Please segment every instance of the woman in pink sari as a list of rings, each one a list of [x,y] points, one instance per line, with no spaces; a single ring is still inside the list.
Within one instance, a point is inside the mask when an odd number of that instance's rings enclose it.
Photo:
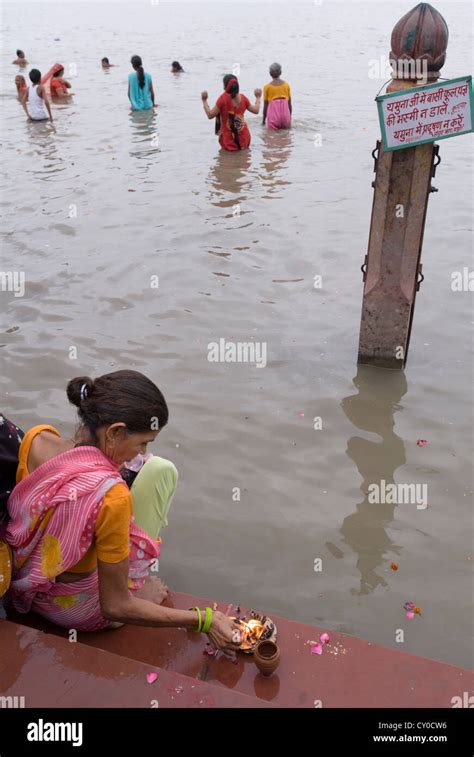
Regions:
[[[263,125],[267,124],[268,128],[275,130],[291,128],[292,106],[290,85],[281,78],[282,68],[279,63],[273,63],[268,70],[273,80],[264,86],[264,94]]]
[[[153,382],[136,371],[118,371],[93,380],[83,377],[70,380],[67,390],[68,401],[77,406],[81,423],[74,439],[64,439],[53,426],[38,426],[26,432],[20,447],[16,486],[8,500],[9,521],[6,538],[13,553],[13,575],[8,597],[17,611],[25,613],[31,610],[64,627],[85,631],[114,627],[123,623],[162,627],[183,627],[207,633],[214,648],[236,651],[238,627],[228,617],[209,608],[180,611],[160,606],[168,591],[159,580],[150,576],[150,570],[160,552],[158,533],[166,522],[166,515],[176,483],[176,468],[168,461],[145,454],[147,444],[153,441],[168,421],[168,409],[163,395]],[[134,459],[128,473],[136,476],[130,491],[119,471],[126,461]]]

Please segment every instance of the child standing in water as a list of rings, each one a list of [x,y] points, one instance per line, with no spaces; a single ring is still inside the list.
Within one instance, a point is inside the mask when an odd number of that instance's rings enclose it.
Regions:
[[[253,106],[247,97],[239,92],[239,84],[236,77],[232,76],[227,81],[224,92],[218,99],[215,106],[211,109],[207,103],[208,93],[203,90],[201,97],[206,114],[209,119],[220,117],[220,125],[219,142],[222,148],[228,151],[236,151],[248,148],[251,140],[250,132],[245,120],[246,109],[258,115],[260,108],[261,90],[256,88],[254,92],[256,99]]]
[[[151,74],[144,71],[141,57],[135,54],[131,59],[131,64],[135,72],[129,74],[128,95],[133,110],[137,111],[150,109],[155,107],[155,98]]]
[[[29,73],[31,84],[23,95],[21,102],[29,119],[33,121],[40,121],[47,120],[49,115],[49,120],[53,121],[50,104],[44,87],[41,83],[41,72],[36,69],[32,69]]]
[[[264,86],[264,95],[263,126],[267,120],[268,129],[290,129],[292,110],[291,93],[289,84],[280,78],[282,71],[281,65],[277,63],[273,63],[268,70],[273,80]]]

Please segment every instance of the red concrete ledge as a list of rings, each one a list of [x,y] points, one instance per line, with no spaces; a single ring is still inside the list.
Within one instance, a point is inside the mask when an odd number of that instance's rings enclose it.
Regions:
[[[272,703],[283,707],[408,708],[451,708],[455,697],[463,698],[465,692],[472,696],[474,689],[474,676],[471,671],[386,647],[343,634],[329,631],[331,644],[324,646],[322,655],[311,655],[309,641],[316,640],[326,629],[307,625],[272,615],[278,627],[278,641],[281,651],[281,667],[269,678],[262,678],[249,655],[239,654],[237,666],[221,655],[216,659],[203,655],[206,638],[182,629],[156,629],[129,625],[116,630],[77,635],[83,645],[107,651],[138,662],[172,671],[193,680],[205,681],[222,691],[238,692],[263,703]],[[214,600],[180,593],[173,593],[166,604],[183,610],[192,606],[213,606]],[[27,617],[17,615],[15,619],[60,635],[66,632],[32,615]],[[218,609],[225,613],[234,614],[230,605],[218,603]]]
[[[3,619],[0,623],[0,645],[2,652],[0,664],[0,709],[12,707],[39,708],[182,708],[249,708],[272,707],[267,703],[243,694],[155,667],[80,643],[72,643],[59,637]],[[159,674],[157,680],[150,684],[146,675],[152,672]]]

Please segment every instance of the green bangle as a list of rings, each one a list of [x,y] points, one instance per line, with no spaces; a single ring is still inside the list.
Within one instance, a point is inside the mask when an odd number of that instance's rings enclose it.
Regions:
[[[208,607],[206,609],[205,619],[202,627],[201,630],[202,633],[208,633],[211,627],[213,614],[212,608]]]
[[[192,612],[193,611],[197,612],[198,616],[198,626],[195,632],[198,633],[202,633],[203,623],[201,612],[199,608],[197,607],[192,607],[194,608],[190,608]]]

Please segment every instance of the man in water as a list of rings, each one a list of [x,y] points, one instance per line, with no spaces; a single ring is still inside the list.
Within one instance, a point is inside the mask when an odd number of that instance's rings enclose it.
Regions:
[[[42,121],[47,120],[49,115],[49,120],[53,121],[51,109],[48,97],[44,87],[41,83],[41,72],[36,69],[32,69],[29,73],[31,84],[21,98],[21,102],[29,120],[34,121]]]
[[[19,48],[16,52],[17,56],[17,59],[16,59],[11,63],[23,66],[27,65],[28,62],[25,57],[25,53],[21,50]]]

